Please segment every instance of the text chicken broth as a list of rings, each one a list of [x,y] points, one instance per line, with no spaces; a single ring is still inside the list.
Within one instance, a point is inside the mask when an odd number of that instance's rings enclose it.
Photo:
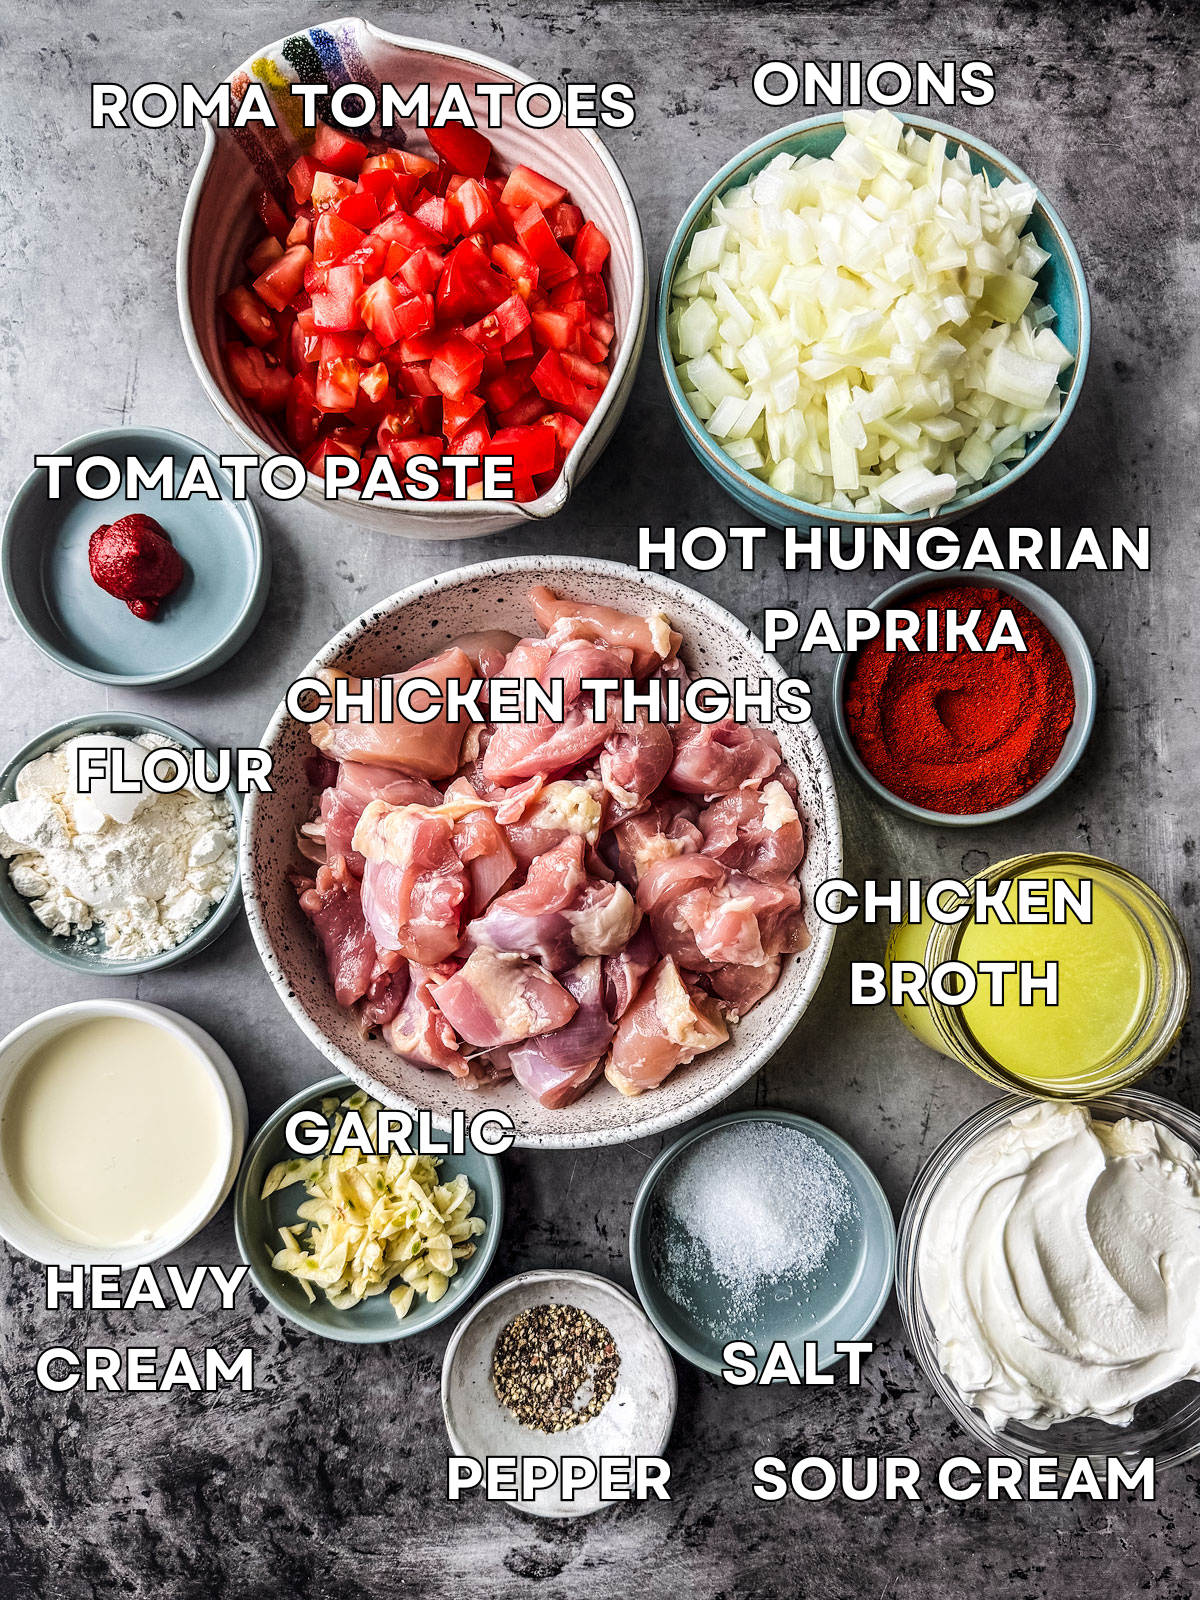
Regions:
[[[404,671],[373,642],[320,672],[323,703],[309,712],[308,805],[296,835],[304,866],[291,875],[339,1003],[403,1065],[445,1072],[467,1086],[512,1080],[547,1109],[562,1109],[604,1075],[624,1095],[640,1095],[729,1038],[732,1027],[777,984],[784,959],[810,943],[798,877],[806,853],[806,823],[797,780],[773,733],[730,717],[708,724],[685,715],[670,725],[619,704],[624,683],[678,696],[689,682],[686,641],[653,603],[642,614],[565,597],[536,584],[508,629],[429,639],[442,647]],[[428,716],[429,696],[411,684],[418,677],[494,716],[488,723],[370,719],[375,697],[356,675],[384,668],[383,699],[402,687],[401,705]],[[501,720],[488,698],[497,675],[533,690],[533,721]]]

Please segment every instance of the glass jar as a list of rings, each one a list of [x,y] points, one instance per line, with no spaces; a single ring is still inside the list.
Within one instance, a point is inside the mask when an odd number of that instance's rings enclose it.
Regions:
[[[1158,1471],[1200,1455],[1200,1385],[1187,1379],[1138,1402],[1132,1422],[1122,1427],[1092,1418],[1077,1418],[1040,1429],[1016,1420],[997,1430],[963,1396],[942,1369],[936,1332],[922,1289],[920,1266],[924,1229],[938,1189],[956,1163],[1014,1115],[1034,1103],[1026,1096],[1005,1096],[982,1109],[956,1128],[922,1166],[904,1207],[899,1228],[896,1279],[897,1298],[905,1334],[930,1385],[964,1431],[990,1456],[1056,1456],[1058,1476],[1066,1478],[1078,1457],[1088,1456],[1103,1483],[1108,1459],[1116,1456],[1132,1471],[1144,1457],[1154,1456]],[[1133,1089],[1089,1102],[1088,1109],[1097,1122],[1113,1122],[1125,1117],[1156,1122],[1200,1152],[1200,1117],[1182,1107],[1143,1091]]]
[[[1188,1014],[1191,964],[1178,922],[1162,899],[1129,871],[1097,857],[1069,851],[1016,856],[990,867],[969,881],[969,889],[982,880],[993,893],[1003,878],[1092,881],[1092,922],[1086,925],[1070,917],[1062,924],[1007,925],[989,914],[987,921],[936,922],[927,912],[921,921],[898,924],[889,941],[886,960],[920,961],[928,972],[949,961],[976,969],[976,961],[1021,956],[1037,967],[1052,959],[1058,963],[1058,1002],[1052,1011],[1034,994],[1030,1005],[1018,1005],[1005,987],[1005,1005],[990,1005],[990,978],[980,975],[977,995],[965,1005],[937,999],[926,985],[924,1007],[906,999],[899,1009],[906,1026],[926,1045],[962,1062],[995,1086],[1055,1098],[1079,1099],[1134,1083],[1168,1054]],[[943,913],[954,908],[943,898]]]

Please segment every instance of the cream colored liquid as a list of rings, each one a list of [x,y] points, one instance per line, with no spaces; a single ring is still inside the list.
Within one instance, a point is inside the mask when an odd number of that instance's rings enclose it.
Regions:
[[[0,1136],[6,1168],[16,1192],[32,1215],[61,1238],[95,1247],[113,1247],[148,1242],[162,1235],[205,1186],[222,1152],[219,1094],[198,1054],[172,1034],[150,1022],[118,1017],[84,1019],[38,1047],[21,1069],[6,1101]]]

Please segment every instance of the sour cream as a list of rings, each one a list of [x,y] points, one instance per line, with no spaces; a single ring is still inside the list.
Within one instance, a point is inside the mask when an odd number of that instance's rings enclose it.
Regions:
[[[1042,1102],[1018,1113],[962,1154],[934,1192],[923,1230],[918,1265],[922,1294],[936,1333],[941,1368],[965,1398],[998,1430],[1011,1420],[1039,1428],[1082,1416],[1126,1425],[1138,1401],[1181,1380],[1200,1378],[1200,1157],[1165,1128],[1149,1121],[1094,1122],[1085,1107]]]

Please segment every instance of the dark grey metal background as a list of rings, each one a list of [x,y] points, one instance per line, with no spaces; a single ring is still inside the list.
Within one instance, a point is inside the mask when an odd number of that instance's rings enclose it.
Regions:
[[[46,1313],[38,1270],[0,1250],[0,1589],[17,1597],[412,1596],[674,1597],[1007,1597],[1040,1600],[1143,1594],[1186,1600],[1200,1581],[1196,1465],[1167,1475],[1155,1505],[951,1505],[933,1493],[919,1505],[761,1505],[750,1492],[759,1455],[915,1453],[929,1476],[946,1456],[968,1450],[908,1356],[891,1303],[861,1389],[733,1391],[681,1364],[672,1501],[552,1527],[477,1501],[448,1507],[437,1379],[446,1332],[370,1350],[323,1343],[287,1327],[246,1286],[235,1313]],[[653,272],[684,205],[712,170],[790,115],[757,104],[749,80],[762,59],[987,59],[996,66],[996,103],[945,114],[1007,151],[1045,187],[1073,232],[1089,274],[1096,326],[1091,371],[1065,440],[997,509],[1005,524],[1152,524],[1152,573],[1048,575],[1044,583],[1076,615],[1098,659],[1101,701],[1096,733],[1076,774],[1049,804],[1009,829],[927,832],[872,804],[837,765],[850,876],[965,875],[1020,849],[1074,846],[1112,857],[1149,879],[1196,931],[1197,654],[1194,642],[1200,298],[1195,120],[1197,13],[1191,5],[881,3],[783,6],[418,0],[368,11],[381,26],[487,51],[539,77],[632,81],[638,94],[636,127],[607,137],[640,206]],[[89,130],[91,80],[213,82],[260,45],[323,16],[274,2],[0,0],[6,75],[0,103],[0,226],[3,494],[7,499],[40,452],[102,423],[156,422],[234,449],[189,369],[175,315],[174,238],[200,132]],[[258,504],[276,557],[273,590],[257,637],[213,678],[174,694],[111,695],[48,664],[1,612],[0,757],[61,717],[120,704],[170,718],[211,743],[256,743],[284,686],[318,646],[367,604],[421,576],[498,554],[593,553],[635,560],[637,525],[742,522],[684,448],[650,351],[611,450],[561,518],[534,531],[461,546],[391,541],[314,507]],[[889,1014],[847,1010],[849,961],[878,955],[880,930],[843,929],[816,1003],[782,1055],[732,1104],[772,1102],[820,1118],[852,1141],[880,1175],[897,1209],[922,1158],[990,1092],[964,1070],[919,1048]],[[255,1126],[290,1091],[328,1072],[270,990],[243,922],[191,965],[135,983],[72,981],[6,936],[0,942],[0,1028],[67,999],[132,992],[186,1012],[221,1039],[241,1069]],[[630,1283],[624,1240],[633,1192],[660,1139],[619,1149],[506,1158],[510,1215],[491,1281],[528,1266],[585,1267]],[[46,1395],[33,1382],[35,1352],[49,1344],[254,1345],[258,1388],[252,1396]],[[773,551],[752,575],[722,571],[689,580],[746,618],[770,604],[863,605],[892,574],[783,574]],[[1196,1104],[1191,1032],[1147,1086]],[[231,1263],[236,1255],[228,1205],[183,1259]],[[819,698],[830,664],[806,664]]]

